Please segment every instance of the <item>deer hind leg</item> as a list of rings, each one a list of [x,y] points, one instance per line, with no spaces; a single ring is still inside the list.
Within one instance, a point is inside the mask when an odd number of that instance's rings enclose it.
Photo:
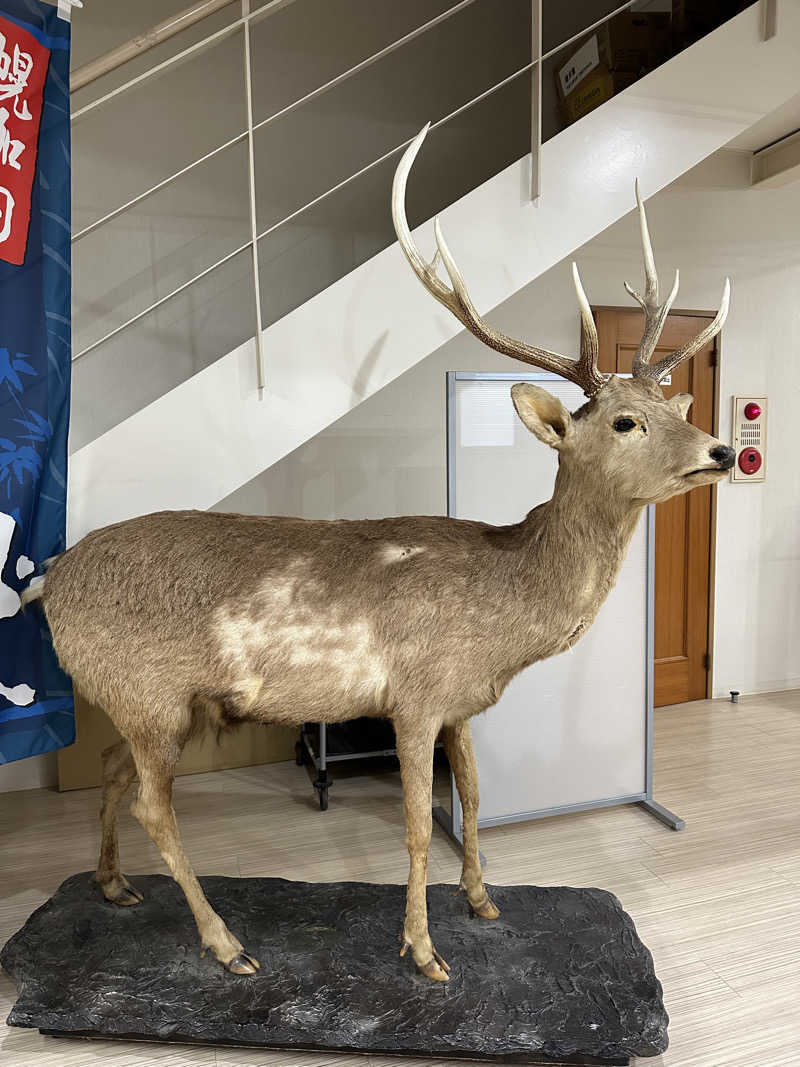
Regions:
[[[128,742],[123,739],[102,752],[103,763],[101,820],[102,838],[97,870],[95,877],[106,899],[122,906],[136,905],[143,899],[141,893],[132,886],[120,871],[117,829],[117,812],[119,803],[136,776],[136,769]]]
[[[442,739],[460,797],[463,815],[462,831],[464,856],[460,888],[465,891],[472,911],[481,918],[494,919],[501,914],[489,897],[484,885],[479,852],[477,818],[479,802],[478,778],[469,722],[465,721],[443,728]]]
[[[258,961],[246,952],[208,902],[183,849],[172,804],[172,788],[174,772],[180,751],[179,745],[168,756],[162,751],[142,751],[134,747],[134,754],[139,773],[140,784],[137,798],[130,808],[159,849],[175,880],[181,887],[194,916],[203,947],[211,950],[220,962],[230,971],[237,974],[253,974],[259,967]]]
[[[401,956],[411,947],[413,957],[420,971],[428,977],[438,981],[447,981],[450,968],[434,948],[428,929],[426,892],[427,882],[427,861],[432,829],[432,785],[434,748],[437,730],[426,723],[417,731],[403,724],[395,723],[398,756],[401,768],[406,828],[406,840],[410,861],[405,920]]]

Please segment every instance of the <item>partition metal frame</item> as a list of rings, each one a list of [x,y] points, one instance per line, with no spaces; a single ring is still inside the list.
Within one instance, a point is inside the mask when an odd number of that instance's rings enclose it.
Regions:
[[[477,820],[479,828],[625,804],[637,803],[668,827],[676,831],[684,828],[685,821],[658,803],[653,796],[654,699],[654,624],[655,552],[655,506],[647,507],[646,560],[647,564],[646,615],[646,661],[644,702],[645,722],[645,789],[639,793],[486,818]],[[456,518],[456,383],[460,381],[475,381],[526,382],[565,381],[559,376],[548,372],[518,373],[450,371],[446,375],[447,440],[447,515]],[[441,807],[434,807],[434,817],[459,844],[463,843],[461,807],[454,777],[451,771],[451,813]]]

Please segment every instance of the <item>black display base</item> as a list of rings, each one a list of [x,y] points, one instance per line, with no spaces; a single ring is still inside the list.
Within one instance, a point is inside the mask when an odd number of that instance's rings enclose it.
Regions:
[[[453,967],[449,983],[434,983],[420,975],[409,955],[399,956],[405,890],[403,886],[354,883],[311,884],[275,879],[207,877],[200,879],[211,903],[262,966],[255,977],[233,976],[209,954],[201,956],[193,918],[179,889],[166,875],[132,877],[146,899],[136,907],[120,908],[105,901],[89,873],[71,876],[3,948],[0,962],[20,989],[8,1023],[54,1035],[476,1059],[526,1063],[628,1064],[628,1057],[657,1055],[667,1048],[667,1019],[651,957],[616,898],[605,890],[522,886],[489,889],[502,914],[498,920],[471,919],[466,900],[447,884],[428,887],[431,933],[438,950]]]

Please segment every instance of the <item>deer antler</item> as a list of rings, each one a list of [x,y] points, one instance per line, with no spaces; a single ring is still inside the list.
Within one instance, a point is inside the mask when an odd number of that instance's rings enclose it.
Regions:
[[[658,383],[681,362],[692,357],[722,329],[728,313],[730,292],[730,280],[726,278],[720,306],[715,319],[687,343],[655,363],[649,363],[659,339],[667,316],[677,295],[679,284],[679,273],[676,269],[673,287],[663,304],[658,303],[659,293],[658,279],[644,205],[640,195],[638,180],[634,183],[640,223],[646,283],[644,297],[625,282],[625,289],[641,306],[645,313],[645,327],[641,342],[633,360],[632,374],[634,378],[650,378]]]
[[[423,258],[413,241],[406,217],[405,202],[407,179],[416,157],[431,124],[427,124],[414,139],[405,152],[395,172],[392,194],[392,215],[397,238],[412,268],[428,291],[441,303],[477,338],[495,350],[524,362],[558,374],[580,386],[587,396],[593,396],[605,383],[608,377],[597,370],[598,338],[594,321],[576,266],[573,262],[573,278],[581,313],[582,331],[580,359],[575,360],[512,338],[488,325],[479,314],[469,295],[462,275],[446,243],[437,217],[434,222],[437,251],[430,264]],[[439,257],[443,263],[452,285],[452,290],[435,274]]]

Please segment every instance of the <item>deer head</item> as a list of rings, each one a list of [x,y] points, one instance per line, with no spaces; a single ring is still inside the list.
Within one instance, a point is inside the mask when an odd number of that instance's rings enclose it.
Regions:
[[[430,126],[426,126],[408,147],[396,169],[392,194],[392,215],[397,238],[411,266],[428,291],[482,342],[499,352],[558,375],[580,386],[589,401],[571,416],[560,400],[538,386],[523,382],[512,387],[512,398],[519,417],[532,434],[558,451],[560,467],[589,476],[608,493],[627,503],[639,505],[659,502],[697,486],[721,481],[736,458],[733,449],[685,421],[693,399],[688,393],[666,398],[658,382],[698,351],[721,330],[728,312],[730,285],[726,279],[719,311],[713,321],[682,347],[656,362],[651,361],[667,316],[678,292],[678,270],[668,297],[660,304],[658,281],[643,202],[636,184],[646,282],[643,296],[625,283],[625,288],[644,309],[646,327],[634,358],[631,379],[601,373],[597,367],[598,337],[593,316],[575,264],[571,267],[581,318],[580,356],[575,360],[512,338],[486,323],[476,309],[442,233],[438,218],[433,221],[437,251],[432,262],[426,262],[413,242],[405,212],[405,197],[408,174]],[[439,260],[445,267],[450,286],[437,276]]]

